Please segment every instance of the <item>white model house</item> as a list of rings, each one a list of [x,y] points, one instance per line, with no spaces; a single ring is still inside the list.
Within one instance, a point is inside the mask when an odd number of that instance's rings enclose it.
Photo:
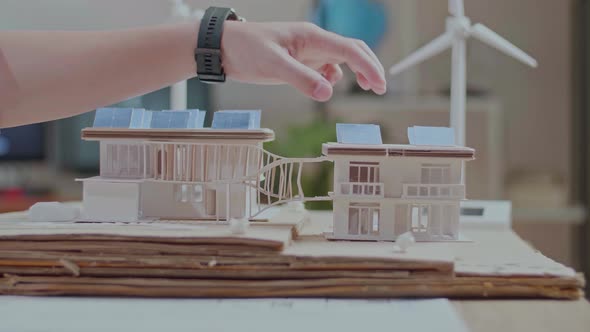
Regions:
[[[338,125],[338,143],[328,143],[323,145],[323,154],[334,162],[334,191],[331,195],[334,205],[333,233],[327,234],[330,239],[355,240],[393,241],[400,235],[407,232],[412,232],[417,241],[436,241],[457,240],[459,232],[460,201],[465,199],[465,187],[461,180],[461,175],[464,162],[474,158],[474,149],[455,146],[402,145],[382,144],[378,125]],[[435,128],[416,128],[416,132],[410,131],[411,140],[427,141],[422,133],[436,131]],[[437,136],[436,141],[446,141]]]
[[[100,141],[100,176],[83,179],[83,217],[88,220],[117,221],[134,221],[148,219],[208,219],[217,220],[248,217],[259,211],[259,205],[254,197],[261,182],[259,176],[265,160],[275,160],[262,149],[262,143],[274,139],[274,133],[267,129],[260,129],[260,111],[222,111],[215,113],[212,128],[203,128],[205,112],[196,110],[151,112],[140,109],[98,109],[93,128],[83,129],[83,140]]]

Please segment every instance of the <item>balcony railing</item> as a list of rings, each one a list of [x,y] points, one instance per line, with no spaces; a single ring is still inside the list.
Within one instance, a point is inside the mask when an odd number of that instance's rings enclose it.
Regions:
[[[346,196],[363,196],[380,197],[384,197],[384,183],[372,183],[350,182],[340,183],[339,190],[338,194]]]
[[[402,198],[407,199],[465,199],[465,186],[459,184],[455,185],[445,184],[403,184],[403,193]]]

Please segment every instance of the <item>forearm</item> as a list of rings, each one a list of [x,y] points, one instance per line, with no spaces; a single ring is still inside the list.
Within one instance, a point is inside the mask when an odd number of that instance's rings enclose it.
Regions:
[[[132,96],[140,95],[196,75],[196,66],[192,55],[196,44],[198,22],[135,29],[93,32],[31,31],[0,31],[0,49],[6,60],[7,68],[0,68],[1,74],[12,74],[17,87],[0,94],[0,127],[8,127],[72,116],[123,100]]]

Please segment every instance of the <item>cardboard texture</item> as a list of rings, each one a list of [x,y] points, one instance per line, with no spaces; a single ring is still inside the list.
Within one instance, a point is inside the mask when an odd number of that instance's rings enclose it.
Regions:
[[[13,295],[139,296],[144,297],[291,297],[372,298],[414,297],[502,298],[509,297],[574,299],[581,297],[584,281],[571,270],[543,256],[524,244],[511,232],[482,231],[469,233],[475,242],[463,243],[418,243],[405,253],[397,253],[390,242],[330,242],[320,235],[332,221],[330,213],[310,221],[304,212],[297,223],[292,213],[289,222],[273,222],[278,216],[286,217],[286,213],[279,213],[268,222],[254,222],[243,236],[230,235],[229,226],[208,222],[97,223],[38,223],[2,221],[0,225],[0,294]]]

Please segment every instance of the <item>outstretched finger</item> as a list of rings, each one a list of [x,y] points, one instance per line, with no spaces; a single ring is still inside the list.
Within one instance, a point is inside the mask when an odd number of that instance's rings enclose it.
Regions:
[[[310,33],[307,41],[309,46],[318,50],[322,53],[329,59],[336,59],[340,62],[344,62],[350,67],[353,72],[362,74],[368,81],[372,89],[377,93],[382,92],[386,89],[386,84],[384,75],[381,64],[365,51],[355,40],[347,38],[316,28],[313,33]]]
[[[364,41],[360,40],[358,40],[357,44],[377,63],[378,63],[382,73],[385,74],[385,70],[382,63],[379,60],[377,56],[374,52]]]
[[[370,90],[371,88],[371,86],[367,79],[361,74],[356,74],[357,80],[357,82],[362,89],[366,91]]]

